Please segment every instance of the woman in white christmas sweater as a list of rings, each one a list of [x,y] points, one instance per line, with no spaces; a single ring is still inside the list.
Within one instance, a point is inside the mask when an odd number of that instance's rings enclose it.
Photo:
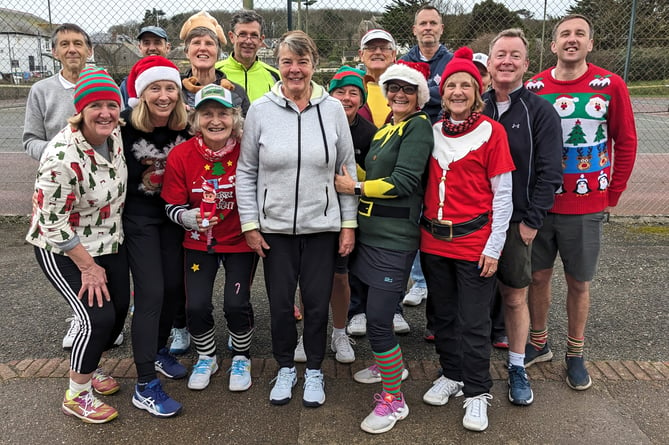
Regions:
[[[74,103],[77,114],[69,120],[69,124],[49,143],[42,156],[35,185],[37,203],[26,240],[35,246],[37,261],[50,282],[63,296],[82,324],[73,342],[70,364],[70,383],[62,404],[64,414],[75,416],[88,423],[104,423],[118,417],[117,411],[94,396],[93,391],[107,395],[118,391],[120,386],[114,379],[101,373],[98,366],[103,351],[111,346],[122,330],[129,303],[129,277],[121,219],[126,193],[127,170],[122,148],[119,121],[121,97],[119,88],[102,68],[91,67],[83,70],[75,87]]]

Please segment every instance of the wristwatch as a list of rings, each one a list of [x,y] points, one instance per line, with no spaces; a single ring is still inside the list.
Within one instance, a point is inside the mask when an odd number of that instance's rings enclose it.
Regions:
[[[357,196],[361,196],[362,194],[362,183],[360,182],[356,182],[355,185],[354,190],[354,194]]]

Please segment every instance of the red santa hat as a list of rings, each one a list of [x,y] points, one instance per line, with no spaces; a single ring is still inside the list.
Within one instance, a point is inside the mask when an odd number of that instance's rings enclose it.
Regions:
[[[386,99],[388,90],[387,85],[392,80],[401,80],[418,87],[417,100],[417,105],[420,110],[429,100],[429,89],[427,84],[427,80],[430,72],[428,64],[423,62],[411,62],[400,60],[394,64],[387,68],[385,72],[380,77],[379,81],[383,94]]]
[[[134,108],[139,102],[139,98],[144,90],[152,83],[158,81],[173,81],[179,88],[181,84],[181,78],[180,73],[176,65],[164,57],[156,55],[150,55],[139,60],[131,69],[126,82],[128,95],[128,102],[129,106]]]
[[[576,97],[566,94],[560,94],[560,95],[556,97],[556,102],[558,101],[565,100],[569,101],[578,102],[579,99]]]
[[[446,81],[453,74],[460,72],[465,72],[471,75],[476,81],[479,87],[479,92],[483,94],[483,86],[481,76],[478,69],[473,62],[473,52],[470,48],[465,46],[458,49],[455,52],[452,59],[448,62],[441,76],[441,81],[439,87],[440,95],[443,91],[443,88]]]

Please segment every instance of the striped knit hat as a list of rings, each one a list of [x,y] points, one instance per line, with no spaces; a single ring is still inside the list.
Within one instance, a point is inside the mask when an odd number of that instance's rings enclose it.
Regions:
[[[97,67],[87,67],[82,70],[75,87],[74,98],[74,105],[77,113],[81,113],[86,106],[95,101],[102,100],[108,100],[116,102],[120,107],[121,99],[120,89],[108,73],[103,68]]]
[[[337,88],[340,88],[346,86],[354,86],[359,88],[362,93],[362,100],[361,105],[365,104],[367,98],[367,94],[363,78],[365,74],[363,71],[347,66],[343,66],[338,69],[329,84],[328,92],[330,93]]]

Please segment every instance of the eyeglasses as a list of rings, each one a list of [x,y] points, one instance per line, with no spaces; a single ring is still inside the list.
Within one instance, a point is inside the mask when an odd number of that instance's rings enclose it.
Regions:
[[[401,89],[405,94],[409,95],[413,95],[416,94],[418,89],[417,86],[411,85],[404,85],[402,86],[398,84],[392,83],[391,83],[387,85],[388,92],[395,93],[399,92]]]
[[[366,50],[372,52],[377,52],[375,51],[380,50],[383,52],[392,51],[393,49],[392,47],[388,46],[374,45],[370,45],[372,46],[363,46],[363,50]]]
[[[253,42],[258,42],[261,40],[261,36],[257,34],[249,34],[245,32],[244,32],[237,34],[233,32],[232,32],[237,38],[244,41],[245,40],[250,40]]]

